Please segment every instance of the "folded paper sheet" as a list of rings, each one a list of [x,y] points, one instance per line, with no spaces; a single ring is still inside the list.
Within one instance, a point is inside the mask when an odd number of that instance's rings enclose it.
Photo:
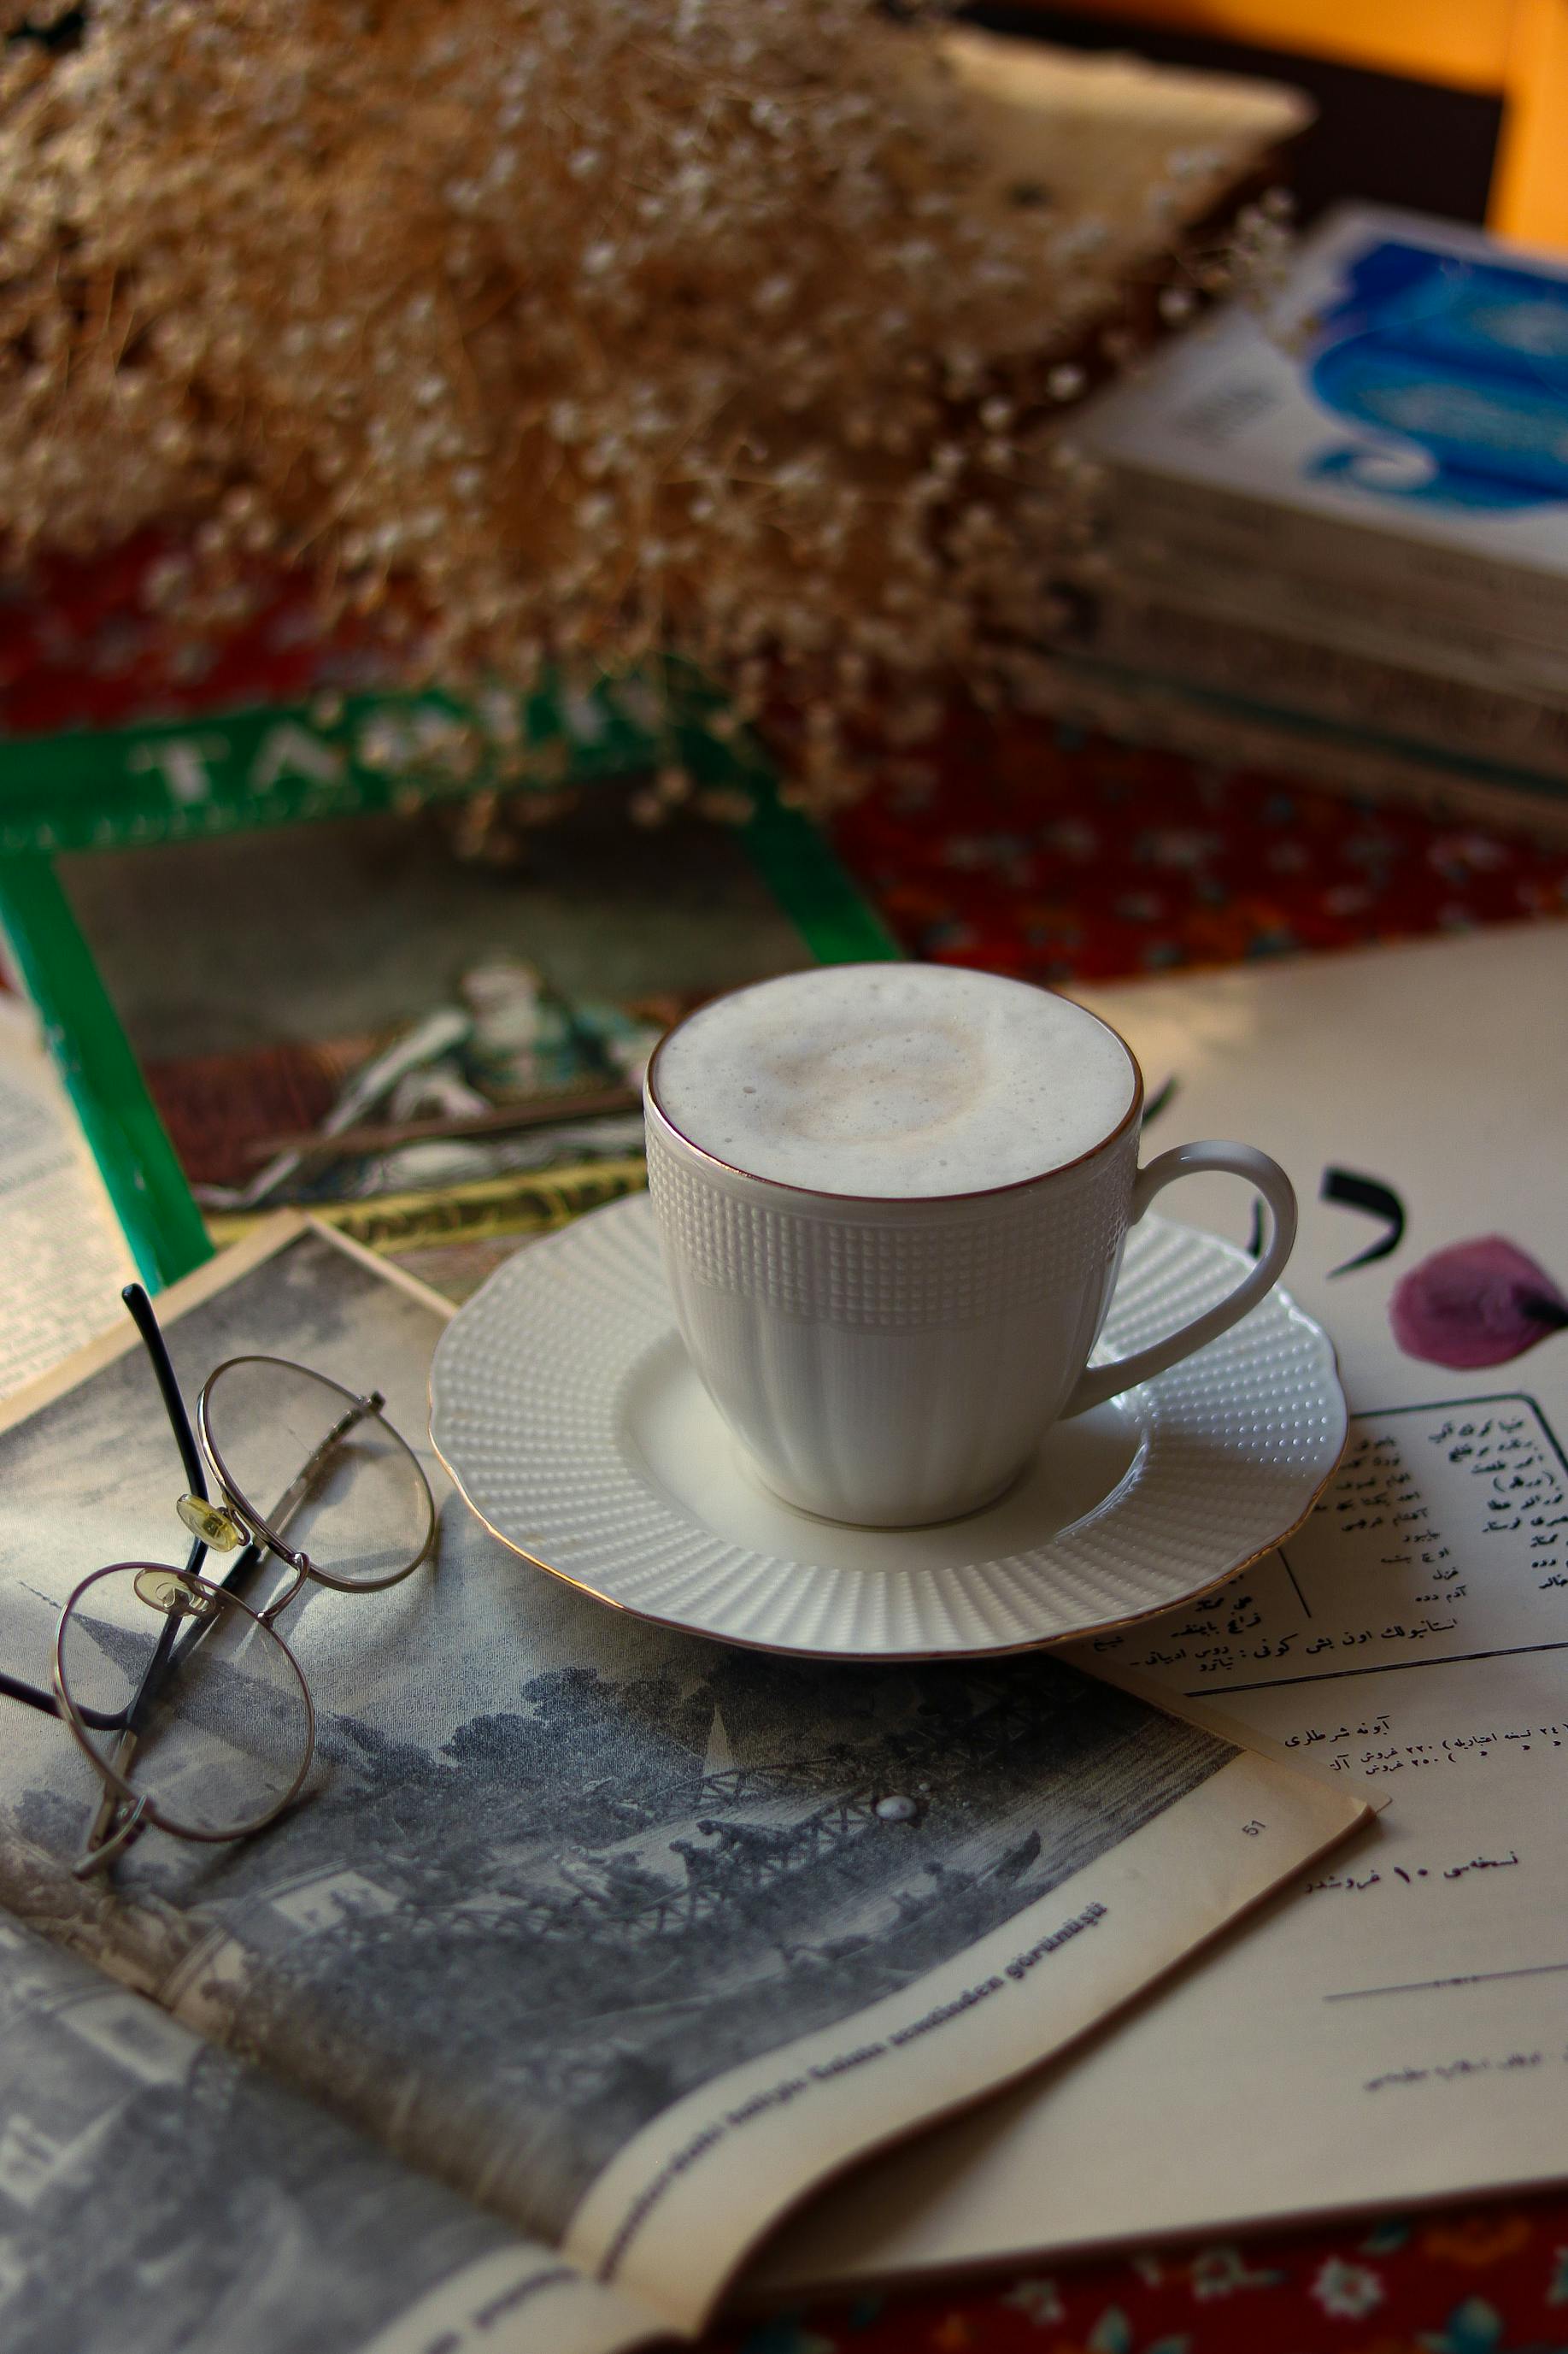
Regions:
[[[1205,1605],[1088,1649],[1096,1666],[1137,1668],[1176,1694],[1197,1696],[1389,1801],[1375,1838],[1313,1871],[1251,1930],[1068,2064],[879,2164],[794,2223],[759,2266],[759,2290],[874,2276],[1551,2180],[1568,2175],[1568,1944],[1562,1894],[1568,1882],[1568,1195],[1561,1176],[1568,1139],[1568,928],[1557,924],[1097,993],[1092,1002],[1140,1055],[1152,1099],[1175,1080],[1150,1143],[1204,1134],[1255,1136],[1294,1175],[1304,1215],[1288,1285],[1336,1340],[1351,1414],[1350,1447],[1337,1480],[1295,1540]],[[1245,1205],[1205,1179],[1183,1197],[1186,1214],[1245,1240]]]

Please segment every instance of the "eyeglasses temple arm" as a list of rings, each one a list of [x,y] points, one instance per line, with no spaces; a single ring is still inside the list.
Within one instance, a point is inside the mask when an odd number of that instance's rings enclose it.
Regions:
[[[0,1695],[15,1699],[42,1712],[59,1719],[62,1712],[53,1695],[43,1689],[0,1670]],[[84,1723],[95,1730],[115,1730],[122,1728],[125,1720],[125,1711],[109,1712],[80,1707],[77,1712]]]
[[[58,1716],[59,1712],[53,1696],[23,1681],[0,1670],[0,1693],[17,1700],[45,1713]]]
[[[141,1284],[132,1282],[122,1288],[122,1298],[145,1347],[181,1457],[189,1492],[203,1501],[207,1500],[207,1488],[201,1456],[169,1353],[148,1294]],[[174,1620],[166,1622],[140,1684],[121,1720],[129,1732],[138,1729],[162,1681],[175,1635]],[[200,1538],[194,1540],[185,1565],[186,1575],[199,1575],[207,1554],[207,1545]]]
[[[179,1448],[190,1492],[203,1501],[207,1500],[207,1490],[200,1453],[166,1346],[146,1290],[137,1282],[125,1286],[121,1296],[137,1328],[150,1359],[173,1432]]]

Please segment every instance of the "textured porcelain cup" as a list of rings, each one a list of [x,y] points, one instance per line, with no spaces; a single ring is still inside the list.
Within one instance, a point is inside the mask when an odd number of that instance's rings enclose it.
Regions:
[[[843,1020],[845,1100],[878,1168],[874,1125],[880,1102],[906,1107],[897,1083],[883,1086],[875,1023],[857,1027],[856,991],[876,1003],[896,972],[902,1020],[887,1053],[904,1055],[927,1018],[939,1038],[948,1094],[990,1051],[957,1001],[980,1003],[973,985],[1022,993],[1033,1004],[996,998],[998,1013],[1032,1017],[1043,996],[1024,983],[925,967],[854,966],[786,976],[721,1001],[727,1028],[703,1008],[671,1033],[652,1059],[644,1089],[650,1184],[677,1322],[697,1373],[764,1484],[792,1505],[832,1519],[887,1527],[951,1519],[990,1502],[1017,1478],[1049,1426],[1160,1373],[1233,1325],[1264,1297],[1283,1269],[1296,1234],[1295,1193],[1278,1164],[1245,1143],[1182,1144],[1138,1168],[1143,1081],[1129,1048],[1094,1015],[1053,997],[1050,1087],[1035,1087],[1014,1042],[969,1111],[956,1118],[957,1161],[971,1179],[1007,1095],[1037,1106],[1038,1158],[1071,1151],[1032,1174],[951,1192],[910,1190],[940,1168],[947,1098],[927,1092],[911,1123],[924,1155],[879,1193],[836,1190],[857,1165],[855,1148],[789,1129],[794,1093],[761,1144],[745,1129],[772,1113],[779,1072],[800,1066],[784,1052],[744,1060],[747,1026],[765,1015],[773,1040],[821,1034],[821,1012]],[[1229,1293],[1181,1329],[1119,1362],[1087,1366],[1115,1288],[1127,1229],[1176,1177],[1217,1169],[1247,1179],[1267,1205],[1269,1231],[1257,1263]],[[1032,1154],[1028,1121],[996,1151],[1013,1169]],[[745,1158],[788,1169],[791,1182],[741,1164]],[[1078,1065],[1090,1099],[1072,1092]]]

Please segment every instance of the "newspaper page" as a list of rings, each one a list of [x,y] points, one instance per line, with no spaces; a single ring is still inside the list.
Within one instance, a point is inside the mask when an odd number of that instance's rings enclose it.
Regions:
[[[77,1124],[68,1097],[48,1060],[31,1006],[0,988],[0,1400],[49,1369],[108,1324],[118,1312],[115,1291],[136,1274],[130,1254]]]
[[[512,1555],[442,1487],[435,1562],[378,1595],[307,1587],[281,1619],[316,1705],[316,1764],[303,1800],[242,1846],[196,1848],[154,1832],[122,1859],[112,1886],[71,1879],[95,1779],[61,1723],[15,1707],[0,1762],[0,1900],[22,1916],[612,2287],[691,2330],[749,2244],[804,2190],[857,2154],[1014,2077],[1098,2020],[1361,1820],[1361,1800],[1039,1655],[926,1669],[820,1664],[717,1646],[603,1608]],[[101,1561],[176,1558],[178,1459],[142,1351],[98,1347],[83,1377],[44,1384],[0,1437],[0,1654],[16,1673],[43,1670],[63,1598]],[[421,1434],[440,1302],[325,1231],[288,1221],[166,1295],[170,1344],[186,1392],[238,1351],[280,1354],[387,1395],[390,1417],[440,1476]]]
[[[1137,1667],[1173,1697],[1194,1694],[1386,1800],[1375,1840],[1309,1871],[1254,1929],[1074,2062],[864,2173],[790,2227],[749,2285],[776,2297],[798,2288],[1290,2218],[1484,2193],[1568,2178],[1568,1459],[1567,926],[1556,923],[1093,994],[1140,1055],[1151,1093],[1176,1083],[1150,1143],[1212,1134],[1254,1139],[1284,1161],[1302,1199],[1302,1230],[1287,1283],[1335,1339],[1352,1417],[1347,1457],[1312,1520],[1279,1553],[1206,1604],[1088,1647],[1096,1665]],[[1242,1189],[1202,1179],[1166,1197],[1173,1212],[1247,1240]],[[1131,2113],[1181,2124],[1164,2132],[1125,2132]]]
[[[465,2354],[482,2345],[497,2354],[546,2341],[555,2354],[611,2354],[664,2334],[650,2317],[479,2211],[193,2033],[146,1999],[0,1915],[0,2338],[9,2354],[165,2354],[175,2346],[205,2346],[242,2354]]]

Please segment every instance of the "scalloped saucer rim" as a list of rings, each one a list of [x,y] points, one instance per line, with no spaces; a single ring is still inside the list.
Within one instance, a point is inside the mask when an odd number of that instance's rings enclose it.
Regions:
[[[820,1520],[783,1502],[760,1482],[701,1386],[676,1333],[646,1194],[609,1203],[506,1260],[444,1329],[430,1372],[431,1439],[462,1500],[510,1551],[606,1605],[680,1631],[781,1654],[858,1661],[987,1657],[1081,1639],[1185,1606],[1286,1542],[1311,1512],[1340,1459],[1346,1416],[1332,1347],[1322,1329],[1278,1288],[1230,1333],[1110,1405],[1051,1430],[1034,1461],[1006,1494],[964,1519],[923,1529],[867,1530]],[[1228,1243],[1150,1214],[1132,1230],[1106,1338],[1114,1355],[1139,1343],[1139,1324],[1167,1330],[1204,1296],[1233,1285],[1241,1254]]]

